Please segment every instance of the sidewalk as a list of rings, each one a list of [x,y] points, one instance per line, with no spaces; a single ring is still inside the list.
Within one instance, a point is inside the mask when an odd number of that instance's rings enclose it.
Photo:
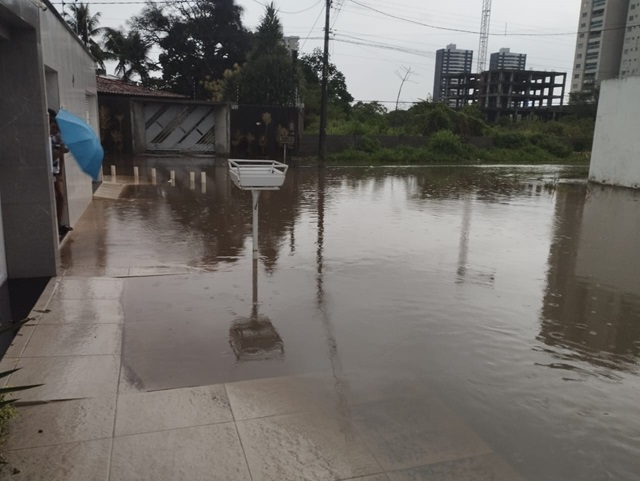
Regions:
[[[114,251],[130,252],[120,266],[96,261],[101,252],[95,248],[106,227],[100,221],[99,211],[91,207],[69,238],[65,256],[75,260],[63,276],[52,280],[32,313],[35,319],[22,329],[0,364],[0,369],[22,368],[7,381],[11,385],[45,383],[40,387],[20,394],[19,417],[11,423],[11,434],[5,447],[6,459],[21,472],[5,477],[12,480],[117,481],[237,480],[268,481],[329,480],[396,481],[427,480],[522,481],[518,475],[470,427],[425,386],[415,382],[409,387],[396,381],[395,373],[380,373],[376,380],[371,373],[349,372],[330,375],[312,373],[146,392],[128,374],[123,358],[124,323],[136,323],[135,312],[125,312],[123,297],[126,283],[142,275],[185,280],[199,274],[176,257],[159,260],[130,253],[131,245],[111,245]],[[155,350],[156,337],[147,337],[145,349]]]

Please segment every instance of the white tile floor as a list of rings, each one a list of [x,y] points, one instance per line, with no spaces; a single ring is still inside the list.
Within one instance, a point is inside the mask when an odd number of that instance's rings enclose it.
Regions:
[[[520,477],[486,445],[463,420],[432,395],[396,396],[393,389],[383,391],[360,389],[356,381],[354,396],[346,402],[337,393],[332,379],[311,374],[152,392],[140,392],[128,380],[120,358],[123,320],[118,297],[122,291],[122,279],[62,279],[36,324],[22,330],[2,363],[3,368],[16,365],[22,369],[8,380],[9,384],[46,383],[42,387],[21,393],[24,404],[18,408],[20,416],[12,422],[10,437],[4,449],[7,460],[21,472],[11,475],[11,480],[128,481],[222,480],[229,481],[413,481],[521,481]]]

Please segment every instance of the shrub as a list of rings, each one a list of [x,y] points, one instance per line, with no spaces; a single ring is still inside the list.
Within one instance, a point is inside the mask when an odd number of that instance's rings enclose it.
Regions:
[[[453,124],[452,122],[449,108],[443,104],[439,104],[423,117],[424,121],[422,132],[423,135],[429,135],[443,130],[448,131],[453,130]]]
[[[365,135],[360,139],[360,143],[358,147],[358,150],[369,153],[375,152],[381,149],[381,145],[378,139],[372,137],[367,135]]]
[[[444,154],[452,156],[458,156],[463,154],[464,150],[463,144],[459,136],[448,130],[443,130],[435,133],[431,138],[428,145],[430,151],[439,154]]]
[[[529,139],[526,134],[519,132],[499,132],[494,135],[494,143],[497,148],[514,149],[521,148],[529,144]]]
[[[573,151],[572,147],[568,144],[560,139],[556,137],[548,136],[542,136],[539,142],[536,143],[539,147],[554,156],[561,158],[565,158],[569,156]]]

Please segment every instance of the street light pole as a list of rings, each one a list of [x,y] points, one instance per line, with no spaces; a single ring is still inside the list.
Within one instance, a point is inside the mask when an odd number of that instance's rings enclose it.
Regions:
[[[327,121],[328,99],[329,52],[330,17],[330,13],[332,0],[326,0],[326,11],[324,44],[323,67],[322,86],[321,109],[319,140],[319,151],[320,165],[323,166],[326,158],[326,131]]]

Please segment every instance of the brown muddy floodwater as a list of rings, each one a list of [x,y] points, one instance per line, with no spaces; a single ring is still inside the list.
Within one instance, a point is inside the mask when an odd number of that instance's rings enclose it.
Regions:
[[[89,220],[99,228],[65,247],[62,260],[71,272],[98,259],[98,266],[128,276],[124,297],[125,326],[123,357],[131,381],[141,389],[156,390],[302,373],[325,373],[336,379],[335,388],[343,402],[391,391],[407,395],[406,417],[420,416],[421,393],[437,394],[527,481],[640,480],[640,192],[585,185],[585,168],[536,167],[468,168],[363,168],[291,169],[282,191],[263,194],[260,206],[259,312],[252,319],[251,194],[238,191],[229,181],[225,168],[211,168],[196,160],[180,163],[149,160],[158,170],[158,185],[131,186],[120,201],[96,201]],[[199,182],[190,186],[189,171],[207,170],[206,193]],[[394,418],[391,411],[376,421],[382,428]],[[176,186],[167,183],[170,169],[177,169]]]

